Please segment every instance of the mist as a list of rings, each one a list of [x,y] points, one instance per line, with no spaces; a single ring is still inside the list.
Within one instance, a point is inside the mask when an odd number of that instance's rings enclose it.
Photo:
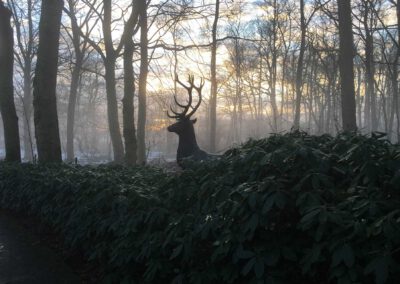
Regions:
[[[329,1],[221,1],[218,8],[210,1],[179,1],[153,2],[147,7],[146,48],[143,47],[143,36],[139,22],[132,26],[132,84],[129,88],[132,93],[132,122],[135,129],[138,162],[174,160],[178,144],[178,136],[167,131],[167,127],[175,122],[165,114],[171,105],[175,110],[174,94],[182,104],[188,100],[188,91],[176,83],[177,75],[184,83],[191,74],[196,82],[205,79],[201,105],[193,116],[197,118],[195,130],[198,143],[202,149],[214,153],[221,153],[252,138],[268,137],[272,134],[300,130],[312,134],[336,134],[342,131],[342,114],[339,63],[339,38],[337,6]],[[115,160],[116,140],[111,133],[124,133],[123,101],[125,92],[124,45],[123,39],[129,19],[138,15],[127,13],[132,4],[128,1],[108,7],[111,18],[109,34],[104,34],[105,23],[100,14],[101,5],[95,9],[88,1],[66,1],[61,20],[56,94],[57,112],[62,159],[82,163],[105,163]],[[365,134],[375,131],[384,132],[392,142],[397,142],[400,136],[398,90],[399,32],[396,15],[396,6],[390,1],[375,1],[369,6],[362,0],[352,2],[354,49],[354,80],[357,130]],[[13,24],[19,32],[14,33],[15,54],[14,75],[14,96],[19,122],[22,156],[24,161],[33,161],[37,155],[32,103],[33,82],[37,54],[40,1],[9,1],[13,17]],[[108,94],[107,77],[111,69],[115,72],[115,96]],[[4,158],[4,134],[0,130],[0,156]],[[146,73],[141,73],[143,66],[143,49],[147,60]],[[111,53],[114,67],[107,67]],[[110,113],[110,106],[115,102],[117,107]]]

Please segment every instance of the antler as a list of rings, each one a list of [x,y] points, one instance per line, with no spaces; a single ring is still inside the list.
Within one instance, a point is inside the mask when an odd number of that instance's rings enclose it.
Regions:
[[[188,81],[189,85],[190,86],[188,86],[179,80],[178,76],[176,76],[176,82],[181,85],[181,86],[187,90],[189,96],[188,103],[184,105],[178,102],[176,95],[174,95],[174,99],[175,103],[178,107],[183,108],[183,111],[180,113],[176,111],[173,110],[172,106],[170,106],[170,110],[175,115],[170,115],[168,110],[167,113],[168,117],[177,119],[190,118],[196,111],[199,107],[201,103],[202,99],[201,91],[205,83],[202,77],[201,82],[199,86],[194,85],[194,77],[193,75],[189,75]],[[194,108],[192,105],[193,88],[194,89],[198,92],[199,98],[198,102]],[[192,111],[188,114],[187,113],[191,107]]]
[[[201,81],[199,86],[198,87],[194,85],[193,86],[194,88],[197,92],[199,96],[199,99],[195,107],[191,107],[192,109],[192,111],[186,116],[189,118],[196,112],[200,105],[202,101],[202,96],[201,92],[203,87],[205,83],[204,79],[202,78],[201,77]]]

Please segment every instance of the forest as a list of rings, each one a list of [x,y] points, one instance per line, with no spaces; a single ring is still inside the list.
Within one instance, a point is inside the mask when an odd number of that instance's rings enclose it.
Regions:
[[[400,49],[400,0],[0,0],[0,234],[0,283],[22,278],[36,279],[22,283],[236,283],[379,283],[395,283],[400,276],[400,105],[399,97]],[[9,243],[5,235],[16,235],[7,222],[16,224],[46,247],[50,247],[79,280],[49,280],[56,274],[34,274],[2,268],[17,266],[14,259],[1,256],[19,243],[15,240]]]
[[[54,143],[60,144],[62,160],[71,161],[76,157],[84,163],[116,161],[142,164],[148,159],[174,159],[178,138],[165,129],[175,121],[166,115],[175,94],[182,103],[187,99],[186,90],[175,81],[178,76],[184,82],[190,74],[197,80],[204,79],[203,100],[196,114],[198,121],[196,125],[197,137],[202,148],[212,153],[220,153],[251,138],[266,137],[271,134],[298,129],[317,135],[326,133],[334,135],[343,129],[343,110],[340,85],[339,20],[336,1],[323,0],[309,1],[282,0],[246,1],[167,1],[143,3],[132,1],[65,0],[65,4],[58,7],[60,15],[42,21],[58,21],[59,29],[55,30],[58,49],[51,62],[57,63],[56,74],[56,89],[50,97],[55,97],[56,105],[40,107],[54,125]],[[354,76],[354,93],[355,107],[342,101],[356,116],[357,129],[362,133],[378,131],[387,133],[390,141],[397,142],[400,134],[398,88],[399,28],[398,1],[358,0],[351,3],[351,19],[343,22],[344,27],[352,26],[352,53],[342,64],[350,64],[353,57],[354,73],[342,76],[349,79]],[[15,62],[13,78],[15,105],[18,117],[23,161],[31,161],[38,153],[40,140],[34,118],[34,77],[40,49],[40,21],[42,0],[22,1],[14,0],[6,2],[12,17]]]

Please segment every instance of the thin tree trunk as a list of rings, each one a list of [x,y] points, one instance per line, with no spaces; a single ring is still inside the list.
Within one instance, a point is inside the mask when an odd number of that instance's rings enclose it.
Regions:
[[[132,66],[134,49],[131,37],[125,44],[124,55],[123,54],[124,66],[124,97],[122,101],[123,105],[123,131],[125,143],[125,164],[132,165],[136,164],[137,154],[137,149],[136,132],[134,118],[134,96],[135,90],[134,77],[133,64]]]
[[[116,89],[116,79],[115,74],[116,58],[112,56],[108,55],[105,64],[105,79],[106,83],[107,103],[107,110],[110,135],[112,147],[114,158],[114,162],[119,163],[123,163],[124,153],[123,145],[118,115],[118,107]]]
[[[376,102],[376,98],[374,82],[375,71],[374,70],[373,53],[374,55],[373,48],[373,39],[372,35],[369,30],[367,30],[366,41],[366,51],[365,49],[366,57],[366,81],[367,85],[366,92],[368,99],[369,107],[368,111],[370,115],[368,124],[369,123],[372,131],[376,131],[378,127],[377,125]]]
[[[357,82],[356,101],[356,107],[358,122],[358,127],[361,128],[362,128],[362,106],[361,87],[361,81],[362,83],[361,72],[360,67],[357,67]]]
[[[397,88],[397,92],[396,96],[397,98],[395,106],[396,110],[397,132],[397,142],[399,142],[400,140],[400,105],[399,94],[398,85],[396,84]],[[400,54],[400,0],[397,0],[396,6],[397,16],[397,34],[398,38],[397,53],[397,62],[399,62]],[[396,69],[396,80],[398,77],[398,66]],[[399,81],[397,79],[397,81],[396,83]]]
[[[75,156],[74,149],[74,136],[75,114],[79,84],[80,80],[84,57],[84,49],[86,48],[81,49],[81,42],[80,29],[75,14],[75,4],[73,0],[69,0],[68,3],[70,14],[71,23],[72,29],[72,39],[75,55],[76,61],[73,67],[71,80],[70,87],[70,92],[68,105],[67,118],[67,161],[70,162],[74,161]]]
[[[366,77],[365,108],[365,124],[369,131],[377,131],[376,97],[374,83],[374,75],[375,73],[374,68],[374,64],[373,60],[374,56],[373,35],[371,30],[372,26],[369,24],[371,23],[369,15],[370,15],[370,5],[371,5],[369,1],[364,1],[364,13],[363,22],[365,33],[365,63],[366,71],[365,75]]]
[[[288,92],[289,94],[288,88],[286,82],[286,77],[288,66],[287,67],[288,61],[288,50],[289,49],[285,48],[285,53],[283,57],[282,68],[281,87],[282,92],[282,96],[279,115],[281,124],[282,124],[283,120],[284,108],[286,104],[287,106],[288,100]],[[285,129],[285,125],[280,125],[281,129]]]
[[[5,7],[0,0],[0,109],[2,117],[4,129],[4,133],[6,156],[6,161],[11,162],[21,162],[20,143],[18,123],[18,119],[14,102],[13,79],[14,53],[13,31],[11,25],[11,11]]]
[[[347,0],[338,0],[339,26],[340,47],[339,54],[339,64],[341,79],[342,116],[343,130],[346,131],[353,131],[357,130],[356,119],[355,90],[354,89],[354,67],[353,59],[354,55],[353,48],[353,39],[351,13],[351,3]]]
[[[24,114],[23,127],[24,159],[32,162],[34,153],[32,136],[33,136],[31,124],[32,116],[32,106],[33,102],[32,91],[32,81],[31,77],[32,67],[32,61],[25,62],[24,75],[24,86],[23,109]]]
[[[116,64],[117,55],[113,45],[112,32],[112,5],[111,0],[104,0],[104,12],[103,31],[106,54],[107,55],[104,61],[105,65],[105,75],[107,98],[107,110],[110,135],[114,157],[114,162],[118,163],[122,163],[124,158],[124,151],[118,115],[118,108],[116,86],[115,68]]]
[[[70,162],[74,161],[75,156],[74,151],[74,135],[75,113],[79,85],[81,70],[82,69],[83,55],[76,52],[76,63],[73,68],[71,81],[67,115],[67,161]]]
[[[210,144],[209,148],[211,152],[216,152],[216,137],[217,117],[216,113],[217,103],[217,90],[216,67],[216,63],[217,41],[217,29],[219,17],[220,0],[215,0],[215,11],[214,22],[212,28],[212,33],[211,56],[211,85],[210,108]]]
[[[274,0],[273,6],[274,8],[274,16],[272,26],[273,24],[272,31],[272,38],[273,36],[272,45],[272,56],[271,69],[270,80],[271,96],[270,94],[271,99],[272,113],[273,114],[272,121],[272,131],[276,133],[278,130],[278,117],[279,113],[277,104],[276,99],[277,72],[277,60],[278,56],[277,43],[277,23],[279,15],[278,14],[277,0]]]
[[[34,151],[33,145],[32,116],[33,101],[32,90],[32,65],[34,50],[34,37],[32,13],[33,7],[32,0],[28,0],[27,3],[28,30],[28,41],[24,56],[24,65],[23,69],[24,73],[24,87],[23,108],[24,116],[23,125],[24,135],[23,133],[24,153],[24,159],[29,161],[33,161]],[[23,54],[24,49],[20,40],[19,44],[20,50]]]
[[[262,118],[263,116],[263,112],[262,89],[262,85],[263,65],[263,59],[261,55],[261,49],[260,47],[258,51],[259,53],[259,61],[258,74],[259,78],[257,86],[258,104],[258,108],[257,106],[258,111],[257,116],[257,138],[259,138],[261,133],[260,127]]]
[[[237,125],[238,141],[242,142],[243,130],[243,109],[242,94],[242,90],[241,69],[241,63],[239,62],[236,67],[236,84],[235,89],[237,104]],[[240,61],[239,56],[237,56],[237,60]]]
[[[146,101],[148,66],[148,34],[147,11],[146,0],[140,0],[138,10],[139,8],[139,23],[141,31],[140,32],[140,47],[141,61],[140,66],[139,85],[138,126],[138,132],[137,136],[138,144],[138,163],[142,164],[146,163],[146,148],[145,137],[146,115]]]
[[[293,127],[297,131],[300,127],[301,102],[302,96],[302,82],[303,68],[304,58],[306,39],[306,24],[304,8],[305,8],[304,0],[300,0],[301,25],[301,41],[300,50],[297,67],[296,76],[296,92],[295,113],[295,117]]]

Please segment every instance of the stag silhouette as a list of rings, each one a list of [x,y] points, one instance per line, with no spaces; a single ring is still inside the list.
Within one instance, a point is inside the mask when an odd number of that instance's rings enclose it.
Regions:
[[[175,81],[184,88],[186,89],[189,97],[186,105],[179,102],[175,93],[174,98],[176,106],[184,110],[180,112],[176,111],[171,105],[170,108],[172,115],[167,111],[168,117],[176,119],[178,121],[167,128],[169,132],[175,132],[179,137],[179,142],[177,152],[177,162],[182,168],[183,164],[183,159],[188,158],[198,161],[207,159],[209,155],[204,151],[200,149],[197,143],[196,137],[194,129],[194,125],[197,121],[197,119],[191,119],[192,115],[197,111],[202,101],[202,96],[201,92],[204,85],[204,81],[202,78],[199,86],[196,86],[194,82],[194,76],[190,74],[188,81],[189,85],[182,83],[177,76]],[[192,107],[193,97],[193,90],[196,90],[199,97],[196,105]]]

